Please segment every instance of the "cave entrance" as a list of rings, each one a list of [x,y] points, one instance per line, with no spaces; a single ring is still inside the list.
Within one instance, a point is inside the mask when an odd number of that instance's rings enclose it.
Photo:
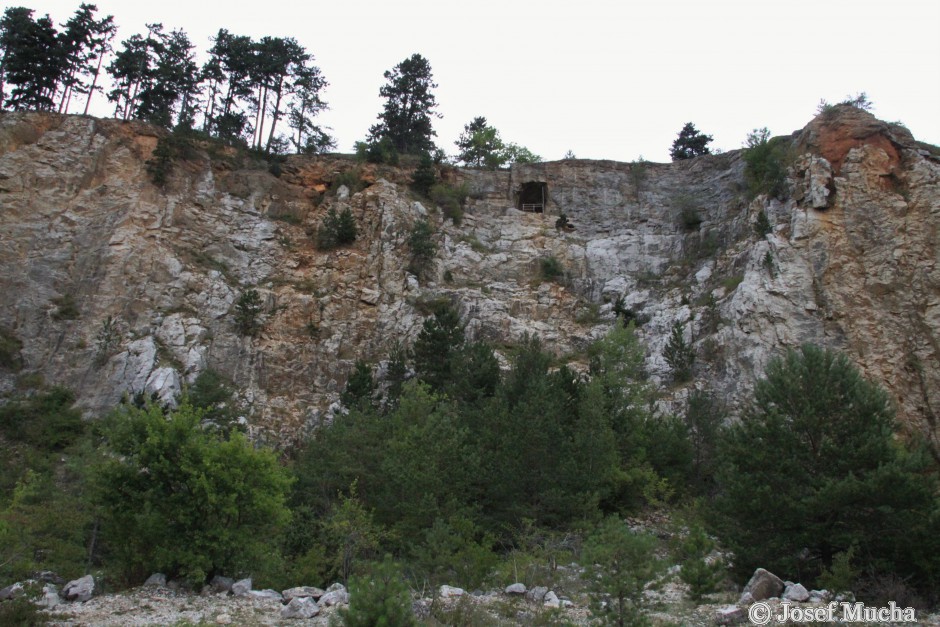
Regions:
[[[547,193],[547,183],[543,182],[527,182],[522,184],[519,196],[519,209],[525,212],[543,213],[548,194]]]

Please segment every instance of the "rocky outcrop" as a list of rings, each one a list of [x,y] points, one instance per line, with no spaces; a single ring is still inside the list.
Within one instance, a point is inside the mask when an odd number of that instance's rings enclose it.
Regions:
[[[735,408],[774,354],[807,341],[841,349],[891,392],[904,426],[940,442],[940,277],[937,228],[940,223],[940,165],[936,151],[914,141],[907,132],[855,109],[838,108],[815,119],[793,138],[788,200],[747,196],[739,151],[665,164],[578,160],[522,165],[500,172],[447,170],[448,181],[467,184],[470,196],[462,223],[455,226],[407,192],[408,170],[359,165],[343,157],[290,157],[275,177],[265,164],[228,149],[205,146],[176,162],[164,188],[151,183],[146,164],[162,133],[146,125],[82,117],[7,113],[0,116],[0,285],[7,296],[0,305],[0,329],[18,353],[0,368],[0,391],[9,392],[35,375],[74,389],[89,416],[104,413],[126,394],[154,393],[168,402],[200,372],[212,367],[235,383],[254,435],[277,442],[299,437],[328,416],[355,360],[378,361],[396,341],[413,341],[431,304],[443,298],[457,305],[470,336],[505,347],[532,333],[573,367],[586,368],[586,347],[611,327],[615,308],[645,322],[639,329],[648,347],[647,368],[655,381],[672,382],[662,353],[674,323],[680,323],[698,355],[695,387],[713,389]],[[352,211],[360,236],[352,246],[323,253],[314,246],[316,227],[329,209]],[[430,270],[419,278],[409,273],[408,235],[415,221],[426,216],[435,227],[439,252]],[[258,290],[263,304],[260,334],[244,337],[234,325],[233,304],[248,289]],[[366,188],[347,195],[329,191],[333,181],[346,172],[358,172]],[[543,214],[519,211],[526,185],[545,190]],[[552,281],[540,278],[541,259],[557,259],[565,276]],[[762,211],[770,219],[771,233],[759,237],[752,228]],[[681,404],[690,386],[670,387],[670,402]],[[570,226],[555,228],[563,212]]]

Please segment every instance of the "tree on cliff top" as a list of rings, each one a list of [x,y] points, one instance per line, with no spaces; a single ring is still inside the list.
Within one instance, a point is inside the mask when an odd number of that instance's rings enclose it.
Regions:
[[[678,135],[677,139],[673,142],[670,154],[673,161],[683,160],[702,155],[711,154],[707,144],[713,141],[712,136],[704,134],[697,130],[692,122],[688,122],[682,129]]]
[[[391,70],[385,72],[384,76],[389,82],[380,88],[380,95],[386,99],[383,112],[378,116],[380,123],[370,127],[369,143],[376,143],[388,138],[399,153],[408,154],[419,154],[425,152],[433,152],[435,147],[432,137],[437,135],[432,127],[432,118],[439,115],[432,110],[438,105],[432,91],[438,85],[434,83],[429,61],[419,54],[415,54],[397,65]]]

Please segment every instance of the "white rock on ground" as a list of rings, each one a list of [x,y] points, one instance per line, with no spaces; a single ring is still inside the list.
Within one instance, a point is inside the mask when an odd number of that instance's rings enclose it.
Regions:
[[[318,615],[320,610],[317,603],[311,597],[295,597],[286,605],[281,609],[281,617],[285,619],[308,619]]]
[[[94,579],[90,574],[67,583],[63,589],[63,594],[67,600],[72,601],[84,602],[90,600],[93,594],[95,587]]]

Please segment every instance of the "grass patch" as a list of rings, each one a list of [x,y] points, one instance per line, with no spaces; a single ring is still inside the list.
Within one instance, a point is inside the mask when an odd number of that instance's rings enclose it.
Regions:
[[[564,269],[560,261],[555,256],[540,257],[539,264],[539,269],[541,278],[546,281],[554,281],[556,282],[564,276]]]
[[[726,278],[722,280],[721,285],[725,288],[726,292],[730,294],[732,292],[740,285],[744,278],[744,274],[738,274]]]
[[[20,354],[22,347],[22,342],[17,338],[13,334],[10,330],[0,327],[0,368],[4,368],[12,371],[17,372],[22,368],[22,360]]]
[[[57,321],[79,319],[80,313],[72,295],[66,294],[58,298],[53,299],[52,302],[58,309],[52,314],[52,318]]]

